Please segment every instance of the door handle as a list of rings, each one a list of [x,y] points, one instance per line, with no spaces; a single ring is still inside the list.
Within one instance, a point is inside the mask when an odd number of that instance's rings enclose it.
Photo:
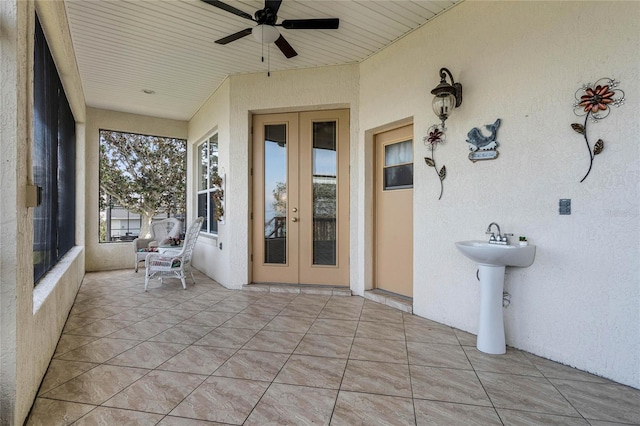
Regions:
[[[297,222],[298,220],[298,218],[296,217],[292,217],[292,222]]]

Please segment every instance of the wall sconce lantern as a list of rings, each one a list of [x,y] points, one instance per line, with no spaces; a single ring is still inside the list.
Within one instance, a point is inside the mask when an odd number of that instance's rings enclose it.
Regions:
[[[442,122],[442,128],[445,128],[444,123],[451,113],[453,109],[460,106],[462,102],[462,84],[454,82],[451,72],[446,68],[441,68],[439,73],[441,78],[440,83],[430,92],[435,96],[432,103],[433,110]],[[447,83],[446,78],[448,74],[451,84]]]

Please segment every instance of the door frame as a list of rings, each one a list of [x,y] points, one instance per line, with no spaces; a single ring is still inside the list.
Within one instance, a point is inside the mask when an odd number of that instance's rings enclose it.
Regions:
[[[346,223],[346,230],[342,233],[346,236],[346,243],[340,244],[339,252],[346,253],[346,262],[342,260],[342,265],[346,265],[345,284],[330,283],[326,284],[312,284],[316,285],[325,285],[331,287],[351,288],[352,282],[352,265],[350,260],[354,241],[350,224],[352,207],[350,194],[352,189],[351,162],[353,141],[351,108],[347,105],[341,106],[335,106],[324,108],[293,110],[282,110],[253,112],[249,114],[248,177],[249,188],[248,199],[248,236],[247,253],[248,265],[248,285],[272,284],[270,283],[254,283],[254,257],[255,253],[254,240],[256,229],[254,222],[256,216],[255,193],[256,189],[254,176],[255,171],[255,156],[254,123],[257,115],[280,115],[297,114],[301,123],[303,115],[331,115],[331,111],[336,111],[340,114],[346,114],[346,119],[341,121],[347,125],[343,135],[347,141],[347,146],[342,148],[337,159],[339,168],[343,166],[343,180],[347,194],[346,198],[340,195],[336,201],[341,204],[341,208],[344,212],[344,216],[341,220],[342,212],[336,219]],[[301,131],[302,126],[299,122],[297,127]],[[324,265],[316,265],[322,269]],[[337,263],[341,261],[336,258]]]

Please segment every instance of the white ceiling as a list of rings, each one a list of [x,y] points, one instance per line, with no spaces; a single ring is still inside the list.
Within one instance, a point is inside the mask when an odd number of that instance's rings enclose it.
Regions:
[[[287,60],[274,45],[265,49],[265,63],[261,62],[262,46],[251,35],[226,45],[214,44],[216,40],[256,24],[198,0],[65,0],[69,23],[86,102],[91,107],[183,120],[189,120],[228,75],[267,71],[267,51],[269,51],[269,68],[273,71],[360,62],[463,0],[430,1],[424,0],[366,0],[362,1],[340,0],[284,0],[278,13],[278,23],[285,19],[340,18],[340,25],[338,30],[289,30],[277,27],[299,55]],[[224,0],[228,4],[252,15],[264,6],[264,0]],[[155,94],[145,94],[142,90],[153,90]]]

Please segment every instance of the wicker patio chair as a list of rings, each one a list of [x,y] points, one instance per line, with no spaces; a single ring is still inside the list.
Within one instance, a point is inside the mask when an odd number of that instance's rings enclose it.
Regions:
[[[132,241],[134,252],[135,264],[134,262],[135,272],[138,272],[138,266],[140,262],[144,261],[149,252],[149,248],[152,246],[158,246],[166,243],[169,238],[175,238],[179,236],[181,231],[181,222],[175,218],[170,218],[157,221],[152,223],[150,232],[151,234],[150,238],[137,238]]]
[[[185,280],[186,274],[190,274],[193,282],[195,285],[195,280],[191,271],[191,262],[193,250],[201,228],[204,218],[200,216],[190,225],[185,236],[184,243],[180,250],[167,250],[163,253],[150,252],[145,259],[145,291],[147,291],[149,280],[152,278],[159,278],[161,283],[164,278],[176,278],[181,280],[183,288],[186,289],[186,284]]]

